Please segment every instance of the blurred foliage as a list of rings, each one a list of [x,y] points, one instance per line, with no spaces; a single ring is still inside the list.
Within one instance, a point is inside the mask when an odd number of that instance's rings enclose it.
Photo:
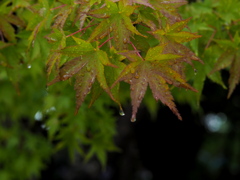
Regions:
[[[47,88],[46,84],[53,75],[47,72],[46,67],[47,60],[53,56],[57,62],[58,55],[49,50],[60,46],[48,43],[47,38],[51,32],[52,20],[62,15],[54,11],[56,7],[72,6],[75,1],[35,0],[1,0],[0,5],[0,111],[0,179],[8,180],[17,179],[28,179],[39,176],[42,169],[46,167],[48,161],[53,153],[63,148],[67,148],[73,161],[75,153],[79,153],[87,160],[96,155],[102,164],[106,165],[106,152],[120,150],[114,145],[113,138],[116,133],[116,106],[105,92],[89,109],[88,105],[93,100],[87,96],[77,115],[74,115],[75,105],[75,97],[71,80],[55,84]],[[181,7],[180,11],[183,19],[193,18],[187,23],[192,32],[197,32],[203,37],[184,44],[204,61],[204,65],[198,62],[194,62],[194,70],[191,65],[186,65],[186,78],[193,87],[198,90],[198,93],[175,88],[171,89],[177,102],[190,104],[192,109],[199,112],[199,104],[205,79],[208,78],[225,88],[228,86],[223,83],[219,69],[226,68],[231,74],[229,81],[229,97],[239,81],[240,60],[239,49],[239,42],[240,16],[238,8],[240,4],[238,0],[225,1],[221,0],[206,0],[202,2],[192,3]],[[143,101],[154,117],[158,105],[148,90]],[[129,101],[129,85],[121,83],[119,101],[125,104]],[[65,12],[70,20],[75,20],[71,13],[80,9],[70,9],[65,8]],[[79,29],[68,22],[65,31],[74,32]],[[152,38],[148,44],[154,46],[156,42]],[[64,48],[64,42],[60,40],[60,45]],[[140,43],[139,48],[147,48]],[[91,0],[90,3],[94,4],[97,0]],[[141,42],[141,37],[134,39]],[[68,59],[64,55],[62,61]],[[56,25],[61,26],[61,21]],[[82,14],[81,18],[87,18]],[[86,30],[85,36],[89,35]],[[148,1],[145,2],[149,6]]]

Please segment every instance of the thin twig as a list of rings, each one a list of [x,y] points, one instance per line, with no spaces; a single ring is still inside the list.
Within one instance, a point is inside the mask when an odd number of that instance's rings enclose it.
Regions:
[[[139,57],[144,61],[144,60],[140,54],[139,53],[139,52],[132,42],[130,40],[130,43],[136,52]]]
[[[94,25],[90,25],[75,32],[66,36],[67,37],[73,36],[74,35],[84,30],[85,30],[90,27],[97,25],[98,24],[92,24]]]
[[[61,8],[66,6],[68,4],[64,4],[50,9],[51,11],[54,10]]]
[[[99,49],[106,43],[112,39],[114,38],[112,37],[108,39],[99,46]]]

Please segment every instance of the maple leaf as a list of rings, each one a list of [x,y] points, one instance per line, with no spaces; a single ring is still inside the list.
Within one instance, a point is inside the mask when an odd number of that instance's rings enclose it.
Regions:
[[[183,28],[185,28],[188,22],[191,18],[188,18],[188,19],[177,22],[171,25],[170,24],[166,24],[166,27],[161,29],[157,29],[156,31],[150,32],[152,34],[159,40],[161,44],[163,44],[167,43],[167,47],[165,49],[165,53],[170,53],[177,54],[183,56],[181,60],[192,65],[192,64],[191,60],[195,60],[199,61],[203,63],[190,49],[180,43],[188,42],[194,39],[201,37],[201,36],[194,33],[186,32],[187,31],[182,31]]]
[[[121,61],[126,58],[125,57],[117,53],[116,49],[113,47],[112,46],[109,50],[108,54],[109,60],[112,64],[116,65],[119,68],[113,68],[110,66],[105,66],[105,75],[107,83],[109,86],[112,85],[120,74],[123,69],[124,69],[126,65],[122,62]],[[97,89],[98,90],[93,90],[92,94],[92,98],[89,106],[91,106],[95,101],[101,94],[103,90],[99,90],[99,84],[95,83],[93,87],[93,89]],[[119,102],[119,84],[116,85],[110,89],[113,96],[115,100],[116,100],[120,107],[120,111],[122,111],[122,108]]]
[[[66,45],[66,38],[63,32],[62,31],[55,28],[54,28],[52,32],[52,33],[45,37],[52,46],[52,50],[59,50],[65,47]],[[59,62],[61,57],[61,53],[54,51],[52,52],[54,53],[50,53],[48,57],[47,64],[47,72],[48,76],[49,76],[51,72],[54,65],[57,64],[57,71],[59,68]]]
[[[109,61],[107,54],[103,51],[93,47],[90,43],[78,38],[72,36],[75,42],[79,45],[69,46],[59,51],[61,54],[76,57],[71,60],[66,62],[59,70],[59,74],[53,81],[48,84],[49,85],[59,81],[63,81],[68,79],[75,75],[76,80],[75,83],[74,88],[76,92],[76,114],[86,96],[90,91],[96,78],[99,83],[101,88],[106,91],[113,100],[116,101],[111,93],[106,80],[104,72],[104,67],[105,65],[114,67],[118,67],[114,65]]]
[[[164,17],[167,18],[168,22],[168,23],[172,24],[178,21],[182,20],[181,15],[178,13],[177,8],[185,4],[187,4],[187,1],[185,0],[150,0],[150,2],[155,9],[159,10]]]
[[[227,98],[228,97],[229,99],[234,90],[236,86],[240,81],[240,50],[239,52],[240,38],[238,32],[236,32],[233,41],[229,40],[214,40],[221,46],[219,47],[223,47],[225,51],[224,51],[218,59],[213,69],[210,73],[211,74],[215,72],[225,68],[229,66],[231,66],[230,69],[230,76],[228,81],[229,85],[229,90]]]
[[[16,41],[15,32],[14,27],[11,25],[15,25],[20,27],[24,27],[25,25],[24,21],[23,21],[18,17],[14,15],[10,14],[9,15],[1,14],[0,15],[0,33],[1,31],[3,35],[7,40],[8,41],[12,41],[12,42]]]
[[[100,23],[93,31],[88,40],[89,41],[90,41],[101,39],[111,33],[111,35],[113,38],[115,42],[115,47],[119,50],[126,48],[127,44],[130,40],[129,41],[130,37],[133,33],[139,35],[143,36],[133,25],[131,20],[129,16],[133,13],[136,7],[137,6],[132,6],[124,5],[122,1],[119,2],[118,5],[112,1],[106,0],[106,6],[102,8],[93,10],[89,12],[89,15],[99,18],[103,18],[103,19]]]
[[[132,113],[131,121],[135,121],[138,108],[144,96],[148,86],[149,85],[155,99],[155,100],[159,100],[164,104],[168,106],[177,117],[181,120],[181,116],[178,111],[173,100],[168,84],[171,84],[177,87],[183,87],[190,90],[197,91],[190,86],[178,72],[172,69],[172,65],[176,62],[178,58],[181,58],[181,56],[173,54],[164,54],[162,53],[166,45],[160,45],[149,49],[146,55],[145,59],[140,58],[134,51],[127,51],[120,53],[129,59],[131,63],[127,65],[121,73],[117,80],[113,83],[112,88],[120,81],[125,81],[128,83],[130,83],[132,107],[133,108]]]

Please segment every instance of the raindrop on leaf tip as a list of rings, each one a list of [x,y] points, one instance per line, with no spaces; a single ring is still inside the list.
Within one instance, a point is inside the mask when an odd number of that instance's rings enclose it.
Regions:
[[[121,116],[125,116],[125,114],[122,108],[119,110],[120,117]]]
[[[136,122],[136,118],[132,118],[131,121],[132,122]]]

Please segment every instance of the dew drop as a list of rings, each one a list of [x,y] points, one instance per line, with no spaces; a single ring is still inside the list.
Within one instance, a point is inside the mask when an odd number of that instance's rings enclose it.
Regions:
[[[103,39],[105,36],[105,34],[103,34],[98,38]]]
[[[136,71],[135,78],[138,79],[140,77],[138,73]]]
[[[124,38],[123,41],[124,44],[128,43],[127,42],[127,38]]]
[[[66,74],[64,75],[63,76],[63,80],[66,80],[70,78],[71,76],[67,74]]]
[[[110,33],[111,32],[113,31],[113,27],[111,25],[109,28]]]
[[[120,108],[119,112],[120,116],[125,116],[125,114],[122,108]]]
[[[197,69],[194,69],[194,75],[198,74],[197,73]]]
[[[32,44],[32,47],[34,47],[35,41],[33,40],[31,44]]]
[[[131,122],[136,122],[136,118],[131,118]]]
[[[30,63],[27,67],[29,70],[31,67]]]

